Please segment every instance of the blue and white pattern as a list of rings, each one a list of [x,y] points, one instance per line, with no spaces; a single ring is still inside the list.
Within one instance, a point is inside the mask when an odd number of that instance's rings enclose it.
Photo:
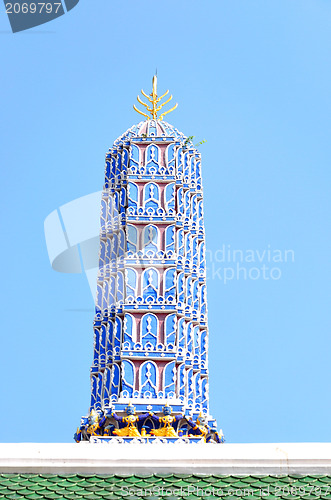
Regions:
[[[137,410],[144,409],[148,403],[150,411],[159,411],[167,401],[175,411],[197,416],[202,411],[210,421],[208,398],[208,341],[203,206],[200,154],[189,139],[168,123],[152,119],[133,126],[116,140],[106,156],[105,181],[101,205],[101,218],[99,268],[94,326],[94,356],[91,371],[91,408],[98,411],[111,409],[122,412],[131,398]]]

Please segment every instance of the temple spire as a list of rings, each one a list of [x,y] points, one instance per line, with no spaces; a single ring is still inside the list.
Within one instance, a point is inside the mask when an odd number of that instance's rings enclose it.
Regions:
[[[158,98],[157,91],[157,75],[155,74],[152,80],[152,93],[148,95],[142,89],[141,91],[142,95],[148,100],[151,106],[142,101],[138,94],[137,98],[138,102],[144,106],[151,116],[141,111],[134,105],[133,106],[136,112],[146,117],[147,120],[154,119],[163,120],[164,116],[177,108],[178,104],[177,103],[170,109],[164,112],[158,117],[158,113],[162,108],[163,106],[171,101],[172,95],[163,103],[159,104],[162,99],[169,93],[169,89],[162,95]]]

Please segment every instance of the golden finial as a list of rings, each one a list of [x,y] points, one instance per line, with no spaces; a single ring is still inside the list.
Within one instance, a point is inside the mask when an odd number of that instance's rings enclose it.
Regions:
[[[151,117],[149,115],[141,111],[133,104],[133,108],[140,114],[146,117],[148,121],[151,118],[155,119],[163,120],[164,116],[177,108],[178,104],[176,102],[176,105],[167,111],[163,112],[158,118],[157,114],[165,104],[167,104],[172,99],[172,95],[163,103],[158,106],[158,103],[169,93],[168,89],[162,96],[158,97],[157,94],[157,75],[154,75],[152,82],[152,92],[149,96],[141,89],[142,96],[146,97],[151,104],[150,106],[141,100],[139,96],[136,97],[139,103],[146,107],[146,109],[151,115]]]

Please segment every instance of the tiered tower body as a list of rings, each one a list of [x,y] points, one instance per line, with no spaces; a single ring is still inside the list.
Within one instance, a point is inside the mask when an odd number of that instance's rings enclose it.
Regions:
[[[106,173],[102,199],[99,266],[94,334],[94,361],[91,369],[92,393],[90,410],[124,412],[130,400],[138,412],[150,411],[158,414],[166,403],[171,405],[173,413],[182,412],[195,418],[202,412],[211,426],[216,424],[209,414],[208,385],[208,341],[203,197],[200,154],[189,139],[168,123],[155,119],[150,119],[132,127],[116,141],[106,156]]]

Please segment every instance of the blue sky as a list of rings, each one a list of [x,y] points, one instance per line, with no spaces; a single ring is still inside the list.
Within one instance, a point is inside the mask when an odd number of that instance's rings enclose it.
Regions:
[[[180,107],[167,118],[176,128],[205,142],[202,146],[206,239],[209,252],[210,406],[228,442],[267,442],[330,441],[331,422],[330,331],[330,76],[331,6],[328,0],[226,0],[149,2],[99,0],[87,3],[82,0],[71,12],[38,28],[12,35],[2,4],[0,8],[1,114],[1,215],[2,309],[1,320],[2,372],[0,391],[5,424],[0,427],[0,442],[70,442],[81,417],[88,409],[90,393],[89,372],[93,349],[93,303],[85,274],[59,274],[51,269],[45,242],[43,223],[48,214],[65,203],[103,188],[104,154],[119,135],[141,118],[131,108],[141,88],[149,92],[153,74],[157,66],[160,92],[169,88]],[[253,266],[260,270],[259,279],[244,279],[244,270],[237,275],[237,262],[232,257],[222,263],[223,244],[225,249],[252,250],[256,261],[239,263],[249,273]],[[284,262],[266,262],[268,252],[291,250],[295,258]],[[280,279],[262,279],[261,265],[280,270],[273,273]],[[234,269],[234,278],[224,283],[224,267]]]

